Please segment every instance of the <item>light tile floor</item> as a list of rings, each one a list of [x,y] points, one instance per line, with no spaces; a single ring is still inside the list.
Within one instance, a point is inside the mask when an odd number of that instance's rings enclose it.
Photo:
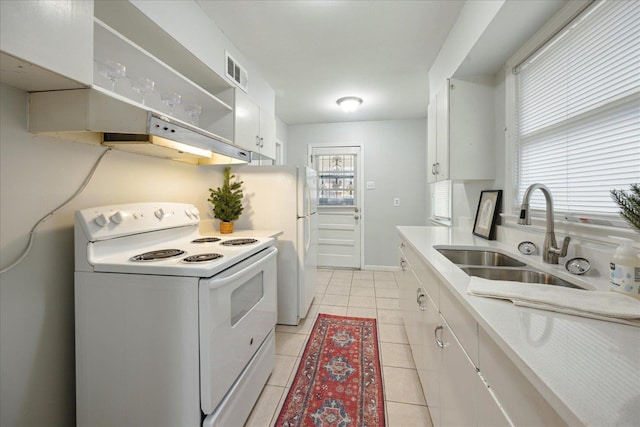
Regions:
[[[385,399],[385,411],[388,427],[432,427],[431,421],[407,339],[399,309],[398,286],[393,272],[381,272],[320,269],[318,273],[317,293],[307,316],[298,326],[277,325],[276,330],[276,361],[274,369],[263,390],[259,399],[244,427],[269,427],[274,425],[292,383],[308,337],[318,313],[324,313],[362,317],[373,317],[378,319],[379,344],[380,348]]]

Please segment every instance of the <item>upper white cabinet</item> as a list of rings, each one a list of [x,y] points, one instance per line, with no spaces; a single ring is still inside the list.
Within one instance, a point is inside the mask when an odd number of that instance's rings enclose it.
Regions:
[[[0,47],[2,63],[0,81],[5,84],[29,91],[67,89],[85,87],[92,83],[93,69],[93,2],[64,0],[46,1],[0,1]]]
[[[196,83],[96,17],[93,34],[92,65],[92,85],[87,89],[34,92],[30,94],[30,132],[56,132],[59,137],[106,145],[125,151],[198,164],[223,164],[250,161],[250,153],[233,146],[233,122],[234,118],[232,90],[228,85],[215,94]],[[152,118],[159,119],[162,123],[151,122]]]
[[[221,123],[221,117],[232,115],[232,107],[212,93],[186,77],[172,67],[162,61],[100,20],[96,18],[94,33],[94,51],[95,57],[93,75],[94,85],[102,88],[113,95],[122,96],[148,110],[168,116],[217,135],[230,142],[231,135]],[[126,75],[121,77],[111,75],[109,64],[120,64],[126,68]]]
[[[490,82],[449,79],[433,98],[428,108],[428,136],[427,155],[429,166],[428,183],[444,180],[486,180],[495,178],[494,139],[493,87]]]
[[[234,142],[237,146],[256,153],[263,157],[271,159],[275,159],[276,155],[275,132],[275,118],[273,114],[261,108],[256,104],[241,90],[235,88],[235,109],[234,132]]]

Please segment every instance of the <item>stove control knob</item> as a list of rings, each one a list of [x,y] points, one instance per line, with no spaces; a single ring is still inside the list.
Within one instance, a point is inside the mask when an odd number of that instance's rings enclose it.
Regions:
[[[117,224],[121,224],[121,223],[130,219],[131,215],[130,213],[123,211],[118,211],[110,217],[111,221],[112,221]]]
[[[103,213],[101,214],[95,218],[95,222],[98,226],[103,227],[107,226],[110,221],[109,217],[105,214]]]
[[[163,219],[168,217],[171,216],[171,213],[167,211],[163,208],[158,208],[154,213],[154,214],[159,220],[163,220]]]
[[[188,218],[192,218],[192,213],[190,209],[185,209],[185,213]]]

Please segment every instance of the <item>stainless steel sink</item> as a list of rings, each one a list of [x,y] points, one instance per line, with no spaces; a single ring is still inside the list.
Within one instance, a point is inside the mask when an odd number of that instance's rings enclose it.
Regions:
[[[497,266],[522,267],[526,265],[526,264],[504,254],[492,251],[484,250],[460,249],[453,249],[437,248],[435,249],[452,262],[459,265],[484,266]]]
[[[501,268],[469,267],[460,267],[464,272],[470,276],[476,276],[491,280],[501,280],[545,284],[560,286],[578,289],[584,289],[580,287],[550,274],[538,271],[525,269]]]

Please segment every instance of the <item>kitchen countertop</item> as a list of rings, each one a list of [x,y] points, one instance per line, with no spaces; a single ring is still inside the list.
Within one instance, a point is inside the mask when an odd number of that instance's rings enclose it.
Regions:
[[[257,230],[249,229],[251,230],[234,229],[233,233],[227,234],[221,234],[212,221],[202,221],[200,224],[199,230],[201,234],[205,235],[219,236],[233,238],[252,238],[271,237],[276,238],[284,233],[282,230]]]
[[[454,295],[565,421],[570,425],[610,426],[615,425],[640,425],[640,328],[616,323],[515,306],[509,301],[473,296],[466,293],[470,277],[432,247],[442,245],[495,248],[536,268],[553,274],[588,289],[603,290],[603,282],[571,275],[564,270],[563,265],[550,265],[541,263],[540,256],[526,256],[519,253],[516,248],[497,241],[489,241],[473,235],[469,229],[438,227],[401,226],[397,229],[406,240],[434,269],[442,281]]]

